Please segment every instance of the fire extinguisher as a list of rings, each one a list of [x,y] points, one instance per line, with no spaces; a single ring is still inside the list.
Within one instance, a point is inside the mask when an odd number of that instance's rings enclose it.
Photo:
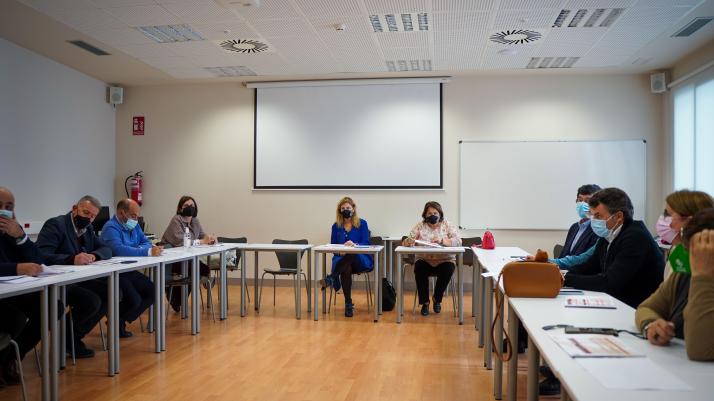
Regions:
[[[141,207],[142,201],[143,171],[140,171],[126,178],[125,183],[125,190],[128,197],[137,202]]]

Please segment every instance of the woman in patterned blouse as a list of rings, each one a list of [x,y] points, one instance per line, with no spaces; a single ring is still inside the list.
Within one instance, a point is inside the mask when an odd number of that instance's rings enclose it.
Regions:
[[[433,309],[435,313],[440,313],[443,294],[449,283],[455,269],[455,254],[416,254],[417,260],[414,266],[414,273],[421,310],[421,314],[425,316],[429,315],[429,276],[437,276],[433,297],[434,304]],[[456,227],[446,220],[441,206],[438,202],[430,201],[425,204],[422,215],[422,221],[415,225],[403,242],[404,246],[413,246],[416,240],[418,240],[449,247],[461,245],[461,240]]]

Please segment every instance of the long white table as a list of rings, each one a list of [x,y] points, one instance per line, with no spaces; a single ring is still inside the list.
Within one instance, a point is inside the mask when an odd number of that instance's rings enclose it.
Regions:
[[[374,322],[379,322],[379,316],[382,312],[382,298],[381,291],[379,255],[383,250],[384,246],[365,246],[355,247],[333,244],[314,246],[313,251],[315,254],[316,262],[313,268],[314,272],[313,277],[314,305],[314,320],[317,321],[319,313],[318,294],[320,290],[319,281],[321,277],[319,271],[323,278],[326,274],[327,258],[327,253],[338,254],[342,253],[347,254],[369,254],[373,255],[374,263],[374,268],[373,272],[374,280],[374,292],[376,301],[374,304]],[[323,313],[327,314],[327,304],[326,291],[322,291],[322,301]],[[318,269],[319,264],[323,269]],[[319,257],[320,253],[322,256],[321,260]]]
[[[397,313],[396,322],[401,323],[404,312],[403,303],[403,292],[402,273],[403,265],[402,260],[405,255],[413,254],[417,255],[422,254],[440,254],[451,255],[455,254],[457,257],[456,269],[457,273],[458,299],[458,323],[462,325],[464,320],[463,305],[463,254],[465,251],[464,247],[441,247],[437,248],[425,247],[413,247],[399,246],[394,251],[398,257],[396,281],[397,303]]]
[[[255,311],[259,313],[258,290],[259,252],[293,252],[296,254],[297,284],[297,290],[295,296],[295,307],[296,319],[301,319],[301,292],[302,254],[307,253],[308,257],[307,262],[307,281],[306,285],[309,293],[311,280],[310,279],[311,272],[312,256],[309,250],[314,246],[311,244],[233,244],[237,250],[241,252],[241,304],[240,308],[242,317],[247,316],[246,293],[246,252],[254,251],[254,297]],[[308,295],[307,304],[308,314],[312,307],[310,298]],[[225,266],[221,269],[225,270]]]

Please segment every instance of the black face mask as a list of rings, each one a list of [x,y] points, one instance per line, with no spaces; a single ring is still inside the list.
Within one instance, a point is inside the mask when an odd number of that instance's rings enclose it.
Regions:
[[[353,210],[346,209],[345,210],[341,210],[340,212],[343,217],[344,218],[348,218],[352,217],[353,212],[351,211]]]
[[[75,215],[73,219],[74,221],[75,227],[79,230],[81,230],[85,228],[90,225],[91,221],[89,218],[78,215]]]
[[[184,217],[196,217],[197,213],[195,207],[190,205],[184,207],[181,211],[180,215]]]
[[[429,215],[431,216],[427,216],[425,220],[429,223],[432,224],[437,224],[439,221],[439,216],[437,215]]]

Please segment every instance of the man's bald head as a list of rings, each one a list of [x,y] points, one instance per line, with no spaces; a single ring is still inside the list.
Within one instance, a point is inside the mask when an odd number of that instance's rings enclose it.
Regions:
[[[135,220],[137,220],[140,214],[141,210],[139,204],[135,201],[131,199],[127,198],[119,201],[116,207],[117,215],[122,223],[125,223],[128,218]]]
[[[0,186],[0,209],[14,211],[15,205],[15,199],[13,194],[8,188]]]

